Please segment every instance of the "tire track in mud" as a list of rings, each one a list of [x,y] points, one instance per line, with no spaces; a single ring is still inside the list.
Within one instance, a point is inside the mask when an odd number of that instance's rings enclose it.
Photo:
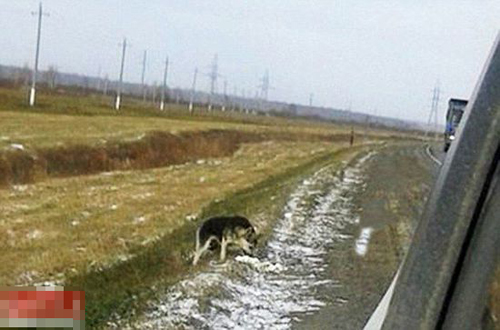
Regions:
[[[363,164],[375,153],[371,152],[344,169],[337,172],[332,166],[323,168],[299,184],[290,197],[284,209],[283,214],[266,245],[260,249],[257,257],[239,256],[222,264],[212,262],[206,271],[193,275],[171,287],[159,301],[152,302],[148,312],[128,328],[171,329],[289,329],[304,316],[316,312],[332,300],[331,296],[327,297],[321,292],[330,292],[343,284],[327,274],[327,254],[333,245],[353,238],[343,231],[346,226],[355,224],[360,220],[354,212],[353,193],[363,185]],[[342,298],[336,298],[335,303],[342,304],[347,302]]]

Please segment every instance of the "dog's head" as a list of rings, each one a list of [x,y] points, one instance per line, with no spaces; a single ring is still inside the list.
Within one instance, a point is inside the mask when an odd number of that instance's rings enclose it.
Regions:
[[[236,229],[234,239],[237,245],[239,245],[244,252],[250,255],[253,255],[257,244],[257,239],[258,237],[254,228],[250,226],[251,227],[244,228],[240,227]]]

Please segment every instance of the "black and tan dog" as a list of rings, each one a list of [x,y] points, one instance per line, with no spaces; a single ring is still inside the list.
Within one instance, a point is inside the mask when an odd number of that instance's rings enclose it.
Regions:
[[[215,249],[219,244],[220,248],[220,260],[225,261],[228,245],[236,245],[246,253],[251,255],[256,244],[257,236],[255,229],[247,218],[239,216],[226,216],[224,217],[214,217],[206,220],[198,229],[196,233],[196,248],[192,265],[196,265],[200,258],[206,251]]]

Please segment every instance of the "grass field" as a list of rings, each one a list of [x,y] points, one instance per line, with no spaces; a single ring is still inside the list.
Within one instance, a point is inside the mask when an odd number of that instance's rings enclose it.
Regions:
[[[328,163],[341,164],[364,150],[362,146],[379,141],[405,138],[404,134],[387,131],[362,130],[367,136],[357,136],[355,148],[348,148],[349,127],[325,123],[226,113],[201,113],[191,116],[174,105],[169,106],[170,110],[161,113],[133,100],[119,114],[109,107],[106,100],[96,96],[40,95],[40,107],[31,109],[24,105],[24,91],[0,88],[0,177],[4,163],[4,175],[16,175],[16,166],[44,166],[42,175],[32,177],[29,184],[9,184],[0,189],[0,263],[10,266],[0,268],[0,283],[7,285],[29,285],[46,281],[63,284],[85,290],[87,297],[87,317],[91,326],[102,326],[112,313],[127,314],[131,306],[153,294],[151,287],[166,286],[183,274],[190,271],[189,260],[195,228],[201,219],[209,215],[239,213],[251,218],[262,231],[267,230],[280,211],[287,190],[308,171]],[[105,166],[89,170],[49,173],[54,166],[79,167],[84,160],[90,163],[103,157]],[[154,138],[155,134],[165,135],[168,142]],[[179,155],[174,161],[163,161],[173,154]]]
[[[74,144],[100,144],[107,141],[134,139],[148,131],[163,131],[176,132],[196,130],[222,129],[252,131],[292,132],[323,134],[329,134],[348,131],[351,127],[320,123],[312,123],[307,121],[249,115],[241,113],[196,111],[194,115],[189,115],[184,106],[175,104],[167,106],[166,110],[162,112],[152,106],[132,99],[119,112],[109,106],[110,97],[105,103],[100,97],[93,96],[39,95],[37,108],[29,108],[26,103],[24,91],[0,88],[0,148],[16,142],[32,148]]]
[[[234,156],[217,159],[201,160],[183,165],[142,171],[109,172],[97,175],[55,179],[33,185],[16,186],[11,189],[0,190],[3,235],[0,248],[3,252],[0,261],[14,266],[0,270],[0,283],[13,284],[23,284],[23,275],[34,269],[40,274],[36,277],[39,281],[50,277],[63,278],[66,271],[84,271],[87,266],[108,264],[119,258],[126,258],[130,249],[147,243],[173,231],[185,222],[188,215],[196,215],[203,206],[216,199],[222,200],[227,195],[308,161],[312,157],[331,152],[342,146],[325,143],[313,143],[271,142],[245,145]]]
[[[108,171],[142,169],[182,163],[201,157],[212,157],[227,156],[243,143],[272,140],[313,142],[318,141],[347,141],[352,127],[323,122],[250,115],[241,113],[196,111],[194,115],[190,115],[177,104],[170,104],[164,112],[131,98],[122,111],[113,110],[101,96],[92,95],[69,95],[65,93],[39,94],[37,107],[31,108],[25,104],[25,91],[21,89],[0,88],[0,185],[33,183],[51,177],[90,174]],[[377,130],[355,127],[357,140],[384,139],[405,134],[384,130]]]
[[[268,132],[330,135],[338,133],[348,133],[353,126],[359,134],[385,136],[399,134],[392,131],[324,122],[251,115],[238,112],[205,111],[198,107],[193,115],[188,114],[185,104],[168,104],[165,111],[160,111],[151,104],[125,97],[123,109],[118,112],[111,107],[112,98],[93,95],[68,95],[63,93],[46,95],[39,93],[37,106],[31,109],[26,102],[27,91],[22,89],[9,89],[0,87],[0,148],[15,143],[24,144],[31,148],[56,146],[72,144],[100,144],[104,142],[136,138],[149,131],[167,131],[175,133],[183,131],[217,129],[240,130],[254,132]]]

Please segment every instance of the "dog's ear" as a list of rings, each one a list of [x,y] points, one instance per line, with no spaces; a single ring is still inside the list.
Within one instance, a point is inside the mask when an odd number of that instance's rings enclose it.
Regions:
[[[254,228],[253,227],[250,227],[246,228],[245,232],[245,236],[255,235],[256,233]]]

